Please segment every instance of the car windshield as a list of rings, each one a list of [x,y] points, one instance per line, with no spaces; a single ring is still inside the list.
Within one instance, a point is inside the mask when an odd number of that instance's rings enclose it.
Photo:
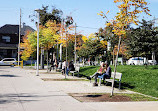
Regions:
[[[143,60],[145,59],[139,58],[134,58],[131,60]]]
[[[2,61],[16,61],[13,59],[5,59]]]

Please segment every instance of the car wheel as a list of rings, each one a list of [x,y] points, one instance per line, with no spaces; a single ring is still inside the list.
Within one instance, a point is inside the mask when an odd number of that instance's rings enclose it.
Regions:
[[[11,63],[11,67],[14,67],[15,66],[14,62],[12,65]]]

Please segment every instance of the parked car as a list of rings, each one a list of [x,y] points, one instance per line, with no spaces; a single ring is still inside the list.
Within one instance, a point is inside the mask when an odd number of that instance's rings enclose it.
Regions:
[[[157,65],[157,61],[155,60],[148,60],[148,64],[151,65]]]
[[[142,57],[134,57],[130,58],[127,62],[127,65],[142,65],[146,64],[146,58]]]
[[[0,65],[6,66],[7,65],[11,65],[12,66],[17,65],[17,61],[16,63],[17,60],[14,58],[5,58],[0,61]]]

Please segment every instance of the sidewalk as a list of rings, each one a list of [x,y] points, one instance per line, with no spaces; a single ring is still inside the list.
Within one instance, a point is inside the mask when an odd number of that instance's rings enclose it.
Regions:
[[[91,84],[89,80],[85,79],[85,81],[45,81],[45,85],[46,83],[49,88],[54,88],[55,87],[59,89],[59,90],[64,92],[67,93],[110,93],[111,91],[111,87],[102,86],[94,87],[93,86],[93,82],[95,81],[91,81]],[[55,72],[53,71],[46,73],[46,70],[41,70],[40,72],[40,76],[36,76],[40,79],[64,79],[65,77],[65,75],[59,74],[55,74]],[[123,90],[123,91],[116,88],[115,91],[115,93],[134,93],[134,92],[126,90]],[[67,79],[82,79],[84,78],[79,78],[75,76],[74,77],[72,76],[66,76]],[[35,76],[36,74],[36,70],[32,70],[34,71],[31,71],[31,74]],[[52,86],[53,84],[53,87]]]
[[[158,102],[104,102],[80,102],[76,100],[67,94],[68,93],[101,93],[110,92],[112,88],[104,86],[98,87],[94,87],[91,85],[93,84],[88,81],[44,81],[40,79],[43,78],[64,78],[64,76],[60,74],[48,74],[44,73],[47,71],[40,70],[40,76],[36,76],[35,72],[37,71],[35,70],[27,70],[16,68],[2,68],[0,67],[0,100],[0,111],[132,111],[130,110],[139,111],[158,111]],[[131,91],[120,91],[116,89],[115,90],[115,94],[116,92],[123,93],[134,93]],[[72,76],[68,76],[68,78],[73,78]]]

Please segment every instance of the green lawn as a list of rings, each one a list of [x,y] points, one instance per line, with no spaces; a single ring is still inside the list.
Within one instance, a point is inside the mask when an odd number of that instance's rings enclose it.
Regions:
[[[136,66],[124,65],[121,65],[117,66],[117,72],[121,72],[123,74],[122,77],[122,89],[127,89],[138,92],[148,95],[155,96],[153,97],[158,97],[158,66]],[[87,67],[82,67],[80,71],[80,73],[81,75],[86,77],[91,75],[95,73],[99,67],[97,66],[89,66]],[[115,67],[111,66],[112,67],[112,71],[115,69],[113,68]]]

